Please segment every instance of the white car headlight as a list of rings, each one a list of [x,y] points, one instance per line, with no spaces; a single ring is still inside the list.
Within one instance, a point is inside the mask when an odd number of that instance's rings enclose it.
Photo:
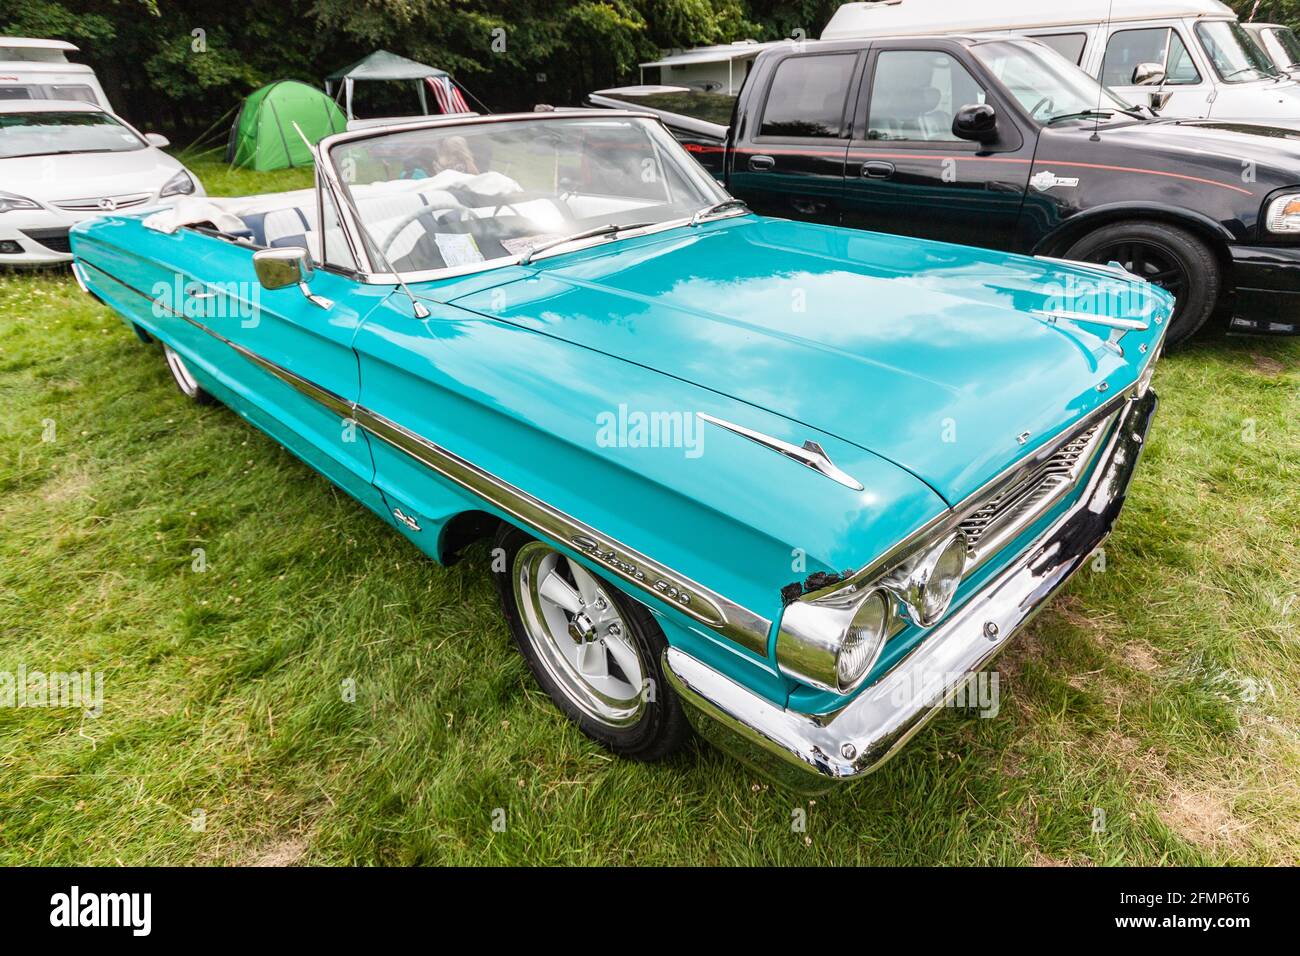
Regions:
[[[1269,203],[1265,219],[1267,229],[1271,232],[1277,234],[1300,234],[1300,194],[1291,194],[1278,197]]]
[[[0,191],[0,213],[5,213],[13,210],[32,209],[41,209],[40,204],[28,198],[5,192]]]
[[[181,170],[164,185],[160,193],[160,198],[176,195],[189,195],[195,193],[195,182],[186,170]]]

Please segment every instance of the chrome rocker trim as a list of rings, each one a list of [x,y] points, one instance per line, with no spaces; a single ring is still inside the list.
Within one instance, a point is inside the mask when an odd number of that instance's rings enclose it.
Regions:
[[[971,678],[989,664],[1032,617],[1061,588],[1107,538],[1120,511],[1157,404],[1154,391],[1125,408],[1079,500],[1010,565],[938,626],[908,657],[837,712],[826,715],[802,714],[773,704],[677,648],[668,647],[663,657],[667,679],[685,702],[691,722],[703,736],[780,783],[801,791],[823,792],[836,783],[861,777],[880,767],[949,702]]]
[[[593,564],[764,658],[767,654],[772,622],[657,562],[399,424],[302,377],[231,340],[188,315],[173,310],[150,295],[86,262],[86,267],[231,348],[236,353],[344,419],[355,421],[362,429],[555,542],[568,547],[590,560]]]

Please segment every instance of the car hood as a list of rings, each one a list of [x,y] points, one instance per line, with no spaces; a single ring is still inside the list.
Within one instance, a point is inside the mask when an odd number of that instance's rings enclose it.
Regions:
[[[183,165],[155,147],[117,153],[89,153],[0,159],[0,182],[7,191],[45,202],[149,192],[156,193]]]
[[[1221,167],[1226,159],[1231,167],[1239,171],[1243,162],[1287,171],[1292,178],[1300,175],[1300,123],[1275,120],[1214,120],[1168,119],[1112,126],[1104,130],[1106,141],[1157,154],[1166,164],[1175,153],[1182,161],[1193,164],[1201,162]],[[1300,102],[1294,115],[1300,118]]]
[[[1138,345],[1158,339],[1162,326],[1129,336],[1126,359],[1103,345],[1106,329],[1065,322],[1053,325],[1032,314],[1035,309],[1099,310],[1144,318],[1169,315],[1172,299],[1157,288],[1090,269],[933,242],[751,216],[697,228],[685,228],[543,260],[532,275],[495,288],[481,288],[453,301],[456,305],[666,373],[856,444],[913,472],[953,505],[1134,381],[1146,359]]]

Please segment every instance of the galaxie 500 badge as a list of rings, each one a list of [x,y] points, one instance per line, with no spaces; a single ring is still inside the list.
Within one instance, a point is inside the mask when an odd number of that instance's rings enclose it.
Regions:
[[[1055,187],[1076,188],[1080,182],[1079,178],[1060,177],[1051,171],[1045,170],[1033,176],[1029,181],[1031,186],[1040,191],[1044,192]]]
[[[605,565],[638,582],[650,585],[658,593],[682,605],[690,606],[692,602],[691,594],[661,578],[655,577],[647,578],[646,572],[635,564],[624,559],[615,550],[602,547],[600,543],[585,535],[575,535],[570,539],[581,551]]]

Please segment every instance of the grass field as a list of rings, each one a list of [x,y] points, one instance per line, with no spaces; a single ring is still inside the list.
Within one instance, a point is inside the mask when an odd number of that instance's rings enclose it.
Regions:
[[[104,711],[97,719],[69,709],[0,709],[0,864],[337,863],[936,864],[1295,863],[1300,851],[1300,342],[1212,339],[1166,358],[1155,381],[1164,404],[1104,568],[1085,571],[998,662],[1003,702],[995,719],[948,711],[882,771],[850,789],[808,801],[766,786],[742,766],[701,745],[661,766],[616,761],[567,724],[529,678],[504,629],[481,550],[453,569],[439,569],[331,485],[226,409],[189,405],[174,388],[156,348],[144,346],[65,274],[0,275],[0,671],[103,671]],[[263,180],[198,166],[213,193],[305,186],[302,170]],[[194,548],[205,550],[207,571],[194,571]]]

